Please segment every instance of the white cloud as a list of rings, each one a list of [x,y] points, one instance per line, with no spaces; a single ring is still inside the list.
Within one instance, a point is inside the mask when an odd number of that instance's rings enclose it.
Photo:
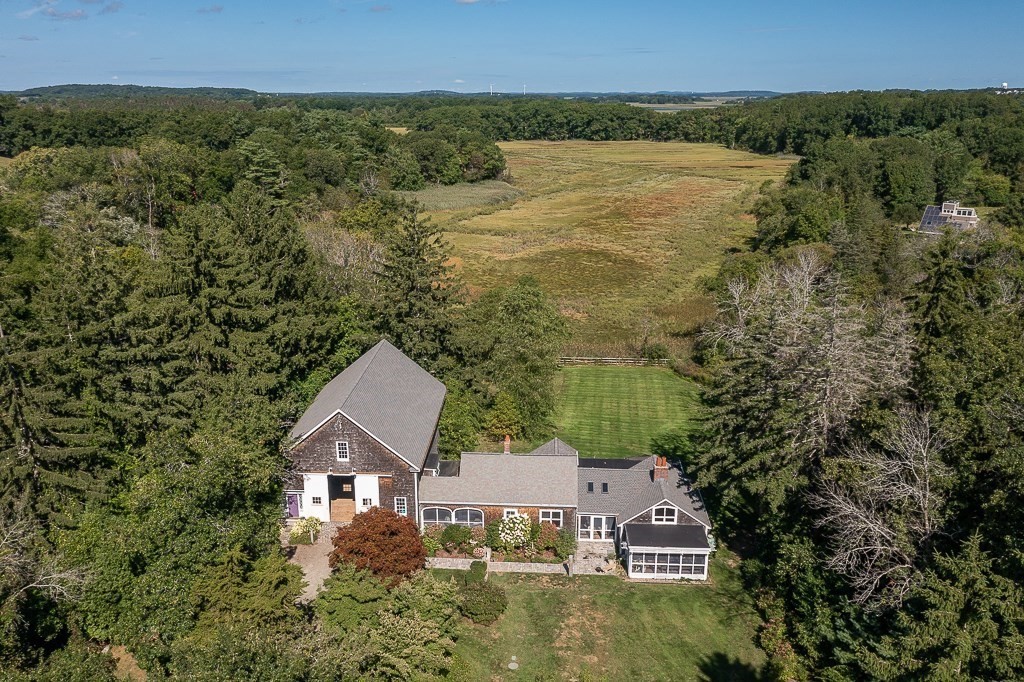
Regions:
[[[218,14],[222,12],[224,8],[220,5],[215,4],[208,7],[204,7],[197,9],[197,13],[204,14]]]
[[[457,84],[461,84],[465,83],[465,80],[461,79],[455,79],[453,82]]]

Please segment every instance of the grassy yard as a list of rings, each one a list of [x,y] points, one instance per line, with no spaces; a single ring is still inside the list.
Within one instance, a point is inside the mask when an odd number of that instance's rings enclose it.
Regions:
[[[573,338],[567,350],[572,354],[623,354],[637,339],[637,330],[646,326],[668,344],[678,343],[670,333],[687,330],[713,310],[698,293],[699,278],[715,273],[728,248],[740,246],[754,233],[754,222],[748,212],[762,181],[781,179],[794,159],[760,156],[705,144],[630,142],[529,142],[501,143],[518,197],[496,184],[428,189],[410,196],[421,197],[429,215],[442,226],[454,248],[455,261],[473,293],[486,290],[522,275],[533,275],[554,298],[572,325]]]
[[[560,369],[556,382],[556,421],[559,437],[575,447],[586,457],[623,457],[650,453],[651,438],[666,429],[686,426],[698,407],[697,385],[665,368],[653,367],[572,366]]]
[[[453,679],[507,681],[519,680],[753,680],[765,657],[754,643],[758,621],[749,597],[744,593],[727,552],[722,549],[712,563],[712,583],[705,585],[668,585],[628,583],[614,577],[589,576],[573,578],[531,575],[491,575],[489,579],[507,589],[509,610],[491,627],[465,625],[456,647],[459,660]],[[520,667],[516,672],[506,668],[514,654]]]

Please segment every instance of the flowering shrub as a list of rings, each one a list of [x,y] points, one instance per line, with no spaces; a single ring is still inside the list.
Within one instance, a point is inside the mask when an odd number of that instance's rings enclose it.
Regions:
[[[515,549],[524,547],[530,542],[532,522],[528,516],[513,516],[508,518],[502,519],[498,528],[498,534],[499,540],[503,548],[508,549]]]
[[[313,517],[303,517],[294,523],[291,529],[289,540],[292,544],[310,544],[314,543],[322,527],[322,522],[319,518]]]

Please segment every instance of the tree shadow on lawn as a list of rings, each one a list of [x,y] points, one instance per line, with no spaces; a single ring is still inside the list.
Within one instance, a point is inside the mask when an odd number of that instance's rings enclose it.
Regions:
[[[758,670],[755,666],[743,662],[724,653],[716,652],[701,659],[698,666],[701,673],[700,682],[762,682],[768,679],[764,671]]]

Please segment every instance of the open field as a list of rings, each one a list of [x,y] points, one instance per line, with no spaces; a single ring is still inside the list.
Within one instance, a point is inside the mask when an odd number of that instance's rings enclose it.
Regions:
[[[510,604],[505,614],[490,627],[465,625],[456,649],[460,662],[452,679],[502,681],[525,680],[755,680],[765,657],[754,643],[758,620],[748,595],[744,593],[729,553],[721,549],[712,562],[712,582],[708,585],[668,585],[628,583],[614,577],[586,576],[574,578],[532,575],[492,574],[488,579],[506,588]],[[514,655],[520,666],[515,672],[506,668]]]
[[[710,311],[710,305],[697,294],[698,280],[715,272],[727,249],[742,245],[755,231],[749,210],[761,182],[781,179],[794,160],[760,156],[705,144],[636,142],[530,142],[501,143],[515,187],[524,194],[494,204],[494,187],[479,187],[480,201],[466,198],[473,187],[432,188],[423,192],[425,202],[440,207],[447,189],[455,208],[427,211],[443,228],[454,247],[457,264],[473,293],[493,287],[523,275],[532,275],[552,294],[572,324],[573,340],[565,350],[570,354],[626,354],[643,328],[670,345]]]
[[[556,408],[555,419],[558,429],[558,436],[579,450],[583,457],[622,457],[650,454],[652,437],[670,428],[684,427],[696,412],[699,398],[696,385],[691,381],[681,378],[669,369],[656,367],[573,366],[561,368],[556,380]]]
[[[685,110],[708,109],[712,109],[731,104],[735,104],[743,99],[738,97],[724,97],[722,98],[703,98],[695,102],[681,103],[662,103],[664,104],[631,102],[627,103],[636,107],[649,109],[661,113],[673,113]]]
[[[471,184],[462,183],[450,186],[439,185],[431,186],[421,190],[401,192],[397,193],[408,199],[415,199],[425,211],[432,212],[469,209],[512,202],[524,195],[522,191],[506,182],[498,180],[489,180]]]

